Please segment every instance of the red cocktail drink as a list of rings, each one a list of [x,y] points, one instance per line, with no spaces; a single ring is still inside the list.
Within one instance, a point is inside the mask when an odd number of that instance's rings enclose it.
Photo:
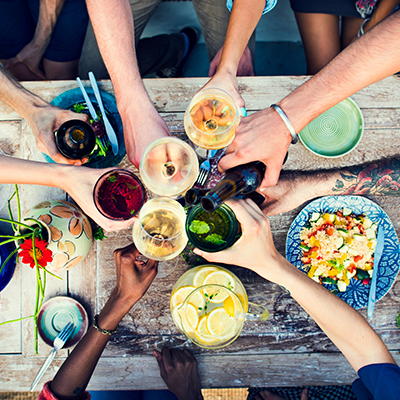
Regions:
[[[99,211],[106,217],[113,220],[128,220],[137,214],[146,200],[146,193],[144,188],[138,177],[128,170],[117,169],[109,172],[100,177],[95,186],[94,191],[94,201]]]

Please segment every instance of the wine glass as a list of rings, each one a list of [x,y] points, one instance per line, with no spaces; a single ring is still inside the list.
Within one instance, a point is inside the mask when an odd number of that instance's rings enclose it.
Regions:
[[[157,197],[148,201],[142,208],[137,219],[134,224],[132,233],[135,245],[142,255],[150,259],[158,261],[168,261],[173,259],[179,255],[185,247],[188,240],[185,230],[186,214],[184,208],[176,201],[172,199],[163,197]],[[160,263],[158,277],[166,276],[173,271],[178,261],[177,259],[172,262]]]
[[[153,141],[146,149],[143,154],[140,164],[140,168],[141,177],[144,183],[149,190],[156,195],[177,198],[182,197],[188,189],[192,187],[197,178],[199,171],[199,165],[197,156],[193,149],[186,143],[178,138],[169,137],[165,137]]]
[[[146,192],[138,177],[129,170],[119,169],[114,169],[102,175],[96,183],[93,194],[95,204],[100,213],[110,220],[129,220],[137,214],[146,200]]]
[[[235,130],[240,121],[240,117],[239,112],[232,97],[226,92],[220,89],[214,88],[209,88],[200,91],[195,95],[186,110],[184,117],[184,124],[186,133],[195,146],[196,153],[203,158],[212,158],[216,156],[216,150],[222,149],[226,147],[233,141],[235,134]]]

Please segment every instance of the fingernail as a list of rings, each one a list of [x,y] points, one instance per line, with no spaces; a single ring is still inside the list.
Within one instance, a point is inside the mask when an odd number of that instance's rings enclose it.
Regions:
[[[152,352],[155,357],[158,358],[159,358],[159,355],[157,351],[153,350],[153,352]]]
[[[240,108],[240,112],[241,116],[246,117],[247,117],[247,111],[245,107],[241,107],[243,108]]]
[[[194,254],[195,252],[195,254],[200,256],[201,255],[201,251],[199,249],[195,248],[193,251]]]

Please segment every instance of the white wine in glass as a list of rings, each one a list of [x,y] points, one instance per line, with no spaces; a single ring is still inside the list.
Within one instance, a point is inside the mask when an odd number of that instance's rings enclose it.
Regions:
[[[194,96],[185,113],[184,120],[185,131],[192,142],[197,146],[204,149],[211,150],[221,149],[229,145],[233,141],[235,134],[235,130],[240,121],[239,112],[231,96],[226,92],[220,89],[214,88],[208,88],[200,91]]]
[[[173,259],[180,254],[187,244],[188,239],[185,231],[186,215],[184,208],[176,201],[168,198],[158,197],[150,200],[143,206],[133,227],[133,240],[138,250],[146,257],[153,260],[162,261]]]
[[[141,178],[146,187],[153,193],[160,196],[178,198],[185,194],[187,190],[191,188],[196,180],[199,172],[199,165],[198,158],[194,150],[186,143],[178,138],[168,137],[164,137],[151,142],[144,152],[140,164],[140,170]]]

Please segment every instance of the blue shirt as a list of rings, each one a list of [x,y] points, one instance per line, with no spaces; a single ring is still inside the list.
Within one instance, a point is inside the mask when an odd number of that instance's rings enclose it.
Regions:
[[[277,3],[277,0],[266,0],[266,5],[263,12],[263,15],[267,13],[273,9]],[[233,10],[232,9],[233,4],[233,0],[227,0],[226,5],[229,11]]]
[[[358,372],[360,379],[355,380],[352,385],[353,392],[358,400],[396,400],[400,399],[400,367],[394,364],[372,364],[362,367]]]

